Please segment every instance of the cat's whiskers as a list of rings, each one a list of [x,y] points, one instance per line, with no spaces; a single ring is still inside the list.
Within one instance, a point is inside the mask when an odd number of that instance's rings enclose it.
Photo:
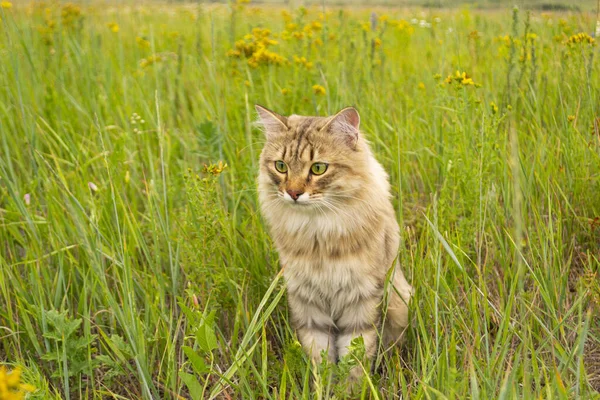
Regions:
[[[347,212],[326,199],[327,198],[324,198],[320,200],[320,204],[324,205],[334,212],[335,215],[340,216],[342,215],[349,219],[349,220],[353,220],[353,216],[348,213]]]
[[[370,206],[371,202],[356,196],[352,196],[333,194],[329,194],[327,197],[333,200],[338,201],[341,199],[346,200],[354,200],[359,201],[366,204]]]

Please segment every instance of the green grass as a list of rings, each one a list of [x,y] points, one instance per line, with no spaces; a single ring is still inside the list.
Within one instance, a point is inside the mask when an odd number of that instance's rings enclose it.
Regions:
[[[416,291],[411,305],[412,322],[404,348],[379,357],[375,374],[363,384],[362,397],[376,399],[599,398],[600,379],[600,254],[600,165],[598,45],[564,44],[571,35],[595,30],[595,14],[544,14],[510,10],[486,12],[376,9],[390,18],[369,30],[370,9],[330,9],[321,21],[319,8],[288,10],[299,30],[317,20],[304,39],[281,39],[285,24],[280,8],[245,6],[107,6],[95,2],[76,11],[52,2],[49,6],[0,8],[0,361],[24,367],[24,380],[40,389],[29,398],[253,398],[274,399],[343,397],[345,372],[358,356],[337,366],[310,367],[290,329],[278,257],[258,212],[255,184],[257,160],[264,138],[253,126],[255,102],[285,113],[326,115],[352,104],[360,110],[363,130],[390,176],[403,239],[399,258]],[[246,59],[226,55],[254,27],[270,28],[278,43],[267,48],[287,59],[289,64],[250,67]],[[467,72],[477,86],[443,82],[457,70]],[[293,56],[305,57],[311,69],[295,62]],[[433,24],[429,28],[410,23],[413,18]],[[322,85],[327,93],[317,96],[312,85]],[[112,32],[108,23],[117,23],[120,31]]]

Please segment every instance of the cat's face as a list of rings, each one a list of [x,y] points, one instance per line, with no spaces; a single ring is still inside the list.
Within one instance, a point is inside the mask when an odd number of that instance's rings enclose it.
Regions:
[[[260,175],[259,182],[264,200],[289,207],[312,209],[323,211],[338,209],[342,203],[356,199],[362,181],[366,178],[365,155],[358,129],[360,117],[354,108],[348,108],[331,117],[308,117],[293,115],[289,117],[283,117],[261,107],[257,106],[261,122],[265,130],[267,141],[261,155]]]

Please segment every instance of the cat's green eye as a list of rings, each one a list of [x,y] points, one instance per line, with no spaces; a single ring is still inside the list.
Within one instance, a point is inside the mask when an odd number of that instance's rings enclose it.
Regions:
[[[311,167],[311,172],[315,175],[321,175],[325,173],[327,169],[328,165],[326,163],[322,163],[318,162],[320,163],[314,163]]]
[[[288,169],[287,165],[283,161],[279,160],[275,162],[275,167],[278,172],[282,173],[286,173]]]

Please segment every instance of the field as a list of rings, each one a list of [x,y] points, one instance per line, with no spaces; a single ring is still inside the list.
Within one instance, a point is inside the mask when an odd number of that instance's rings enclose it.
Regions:
[[[390,176],[402,237],[399,258],[415,292],[411,305],[411,325],[403,348],[379,354],[373,373],[362,383],[362,399],[600,398],[600,102],[600,76],[596,12],[544,12],[505,8],[485,10],[470,9],[293,7],[239,3],[224,5],[172,4],[114,5],[1,1],[0,19],[0,364],[0,399],[10,399],[5,384],[28,384],[17,391],[29,399],[205,399],[250,399],[343,398],[349,366],[369,366],[361,357],[361,343],[338,365],[310,366],[289,325],[285,291],[277,255],[258,210],[255,182],[263,135],[255,126],[255,102],[284,114],[328,115],[352,104],[360,111],[363,131]]]

